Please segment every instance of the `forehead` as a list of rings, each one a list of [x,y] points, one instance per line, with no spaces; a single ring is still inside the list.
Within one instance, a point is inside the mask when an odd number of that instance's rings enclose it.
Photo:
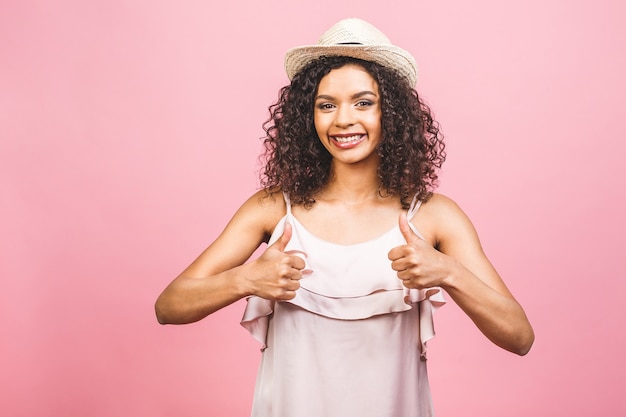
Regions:
[[[332,70],[322,78],[318,87],[318,93],[323,94],[331,92],[344,92],[364,91],[368,90],[378,94],[378,85],[375,79],[362,67],[356,64],[347,64],[339,68]]]

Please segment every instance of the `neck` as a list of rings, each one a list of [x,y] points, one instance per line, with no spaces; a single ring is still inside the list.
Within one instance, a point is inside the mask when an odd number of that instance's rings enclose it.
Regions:
[[[333,164],[331,168],[331,174],[330,181],[322,192],[319,197],[333,199],[340,199],[346,202],[358,203],[368,200],[380,198],[380,182],[378,178],[377,171],[378,165],[368,164],[353,164],[349,165],[341,164]]]

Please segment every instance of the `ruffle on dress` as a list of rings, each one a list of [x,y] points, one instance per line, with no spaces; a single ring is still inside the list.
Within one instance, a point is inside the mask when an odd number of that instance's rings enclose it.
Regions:
[[[298,306],[316,314],[335,319],[348,320],[366,319],[375,315],[401,312],[414,308],[419,308],[420,314],[420,330],[421,354],[422,358],[426,358],[427,342],[435,336],[433,315],[435,311],[446,303],[441,288],[432,288],[425,290],[417,290],[403,291],[403,294],[410,293],[410,304],[397,300],[403,298],[393,291],[384,290],[364,297],[357,297],[352,299],[317,296],[302,289],[298,290],[300,302],[293,302],[297,299],[285,301]],[[261,350],[267,348],[266,339],[270,317],[274,310],[275,301],[269,300],[254,296],[247,298],[247,306],[240,324],[262,345]],[[360,307],[355,311],[354,306]]]

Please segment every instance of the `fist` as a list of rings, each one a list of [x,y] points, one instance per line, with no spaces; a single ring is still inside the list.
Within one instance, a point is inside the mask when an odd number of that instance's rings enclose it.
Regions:
[[[397,276],[406,288],[422,289],[440,285],[443,275],[441,268],[442,261],[441,257],[444,256],[421,238],[412,230],[406,217],[406,213],[402,213],[399,218],[399,228],[405,240],[406,244],[401,245],[394,248],[388,253],[388,257],[391,262],[391,268],[397,272]]]
[[[262,255],[257,260],[253,262],[253,269],[250,280],[253,286],[253,294],[263,298],[279,301],[293,299],[296,291],[300,286],[299,280],[302,278],[302,271],[305,267],[305,261],[294,252],[286,252],[285,249],[291,238],[292,234],[292,226],[286,221],[283,233],[278,240],[268,247]]]

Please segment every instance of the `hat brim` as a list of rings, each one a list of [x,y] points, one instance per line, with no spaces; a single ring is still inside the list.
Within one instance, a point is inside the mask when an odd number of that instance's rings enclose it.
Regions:
[[[411,87],[415,86],[417,78],[417,66],[414,58],[406,51],[398,47],[391,45],[332,45],[326,46],[312,45],[310,46],[303,46],[290,49],[285,56],[285,68],[287,75],[290,80],[310,62],[323,56],[345,56],[373,62],[377,63],[383,66],[395,69],[398,73],[406,78],[409,82]]]

